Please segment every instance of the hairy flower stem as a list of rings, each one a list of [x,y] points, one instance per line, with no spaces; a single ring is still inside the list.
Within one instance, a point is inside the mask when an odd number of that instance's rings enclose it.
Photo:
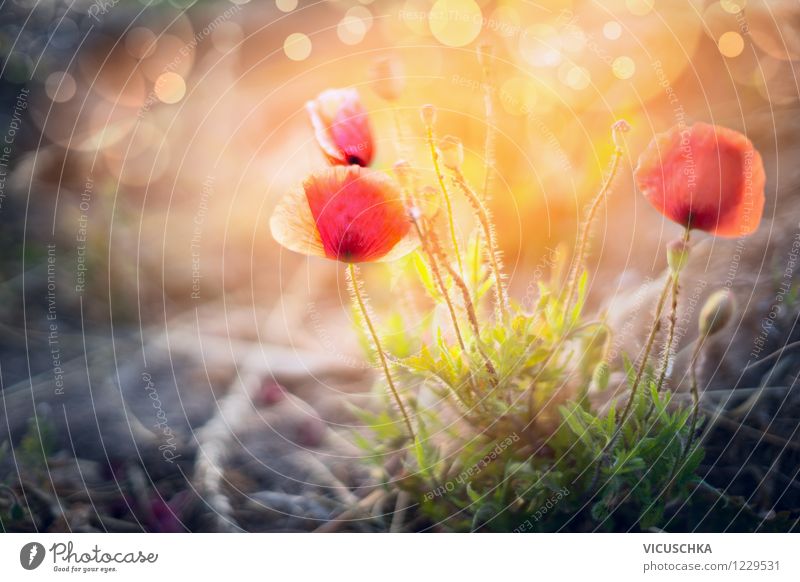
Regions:
[[[616,175],[623,152],[622,148],[617,144],[612,158],[609,172],[592,202],[580,230],[579,242],[576,251],[574,261],[570,268],[570,272],[567,285],[564,306],[564,320],[568,316],[577,287],[577,283],[580,277],[580,272],[585,260],[590,231],[599,206],[604,201]]]
[[[352,263],[348,264],[349,283],[354,297],[370,333],[383,368],[386,379],[393,396],[400,409],[412,441],[416,442],[416,435],[405,406],[396,388],[392,378],[387,359],[374,326],[369,315],[367,306],[360,290],[361,283],[358,276],[358,268]]]
[[[495,141],[494,118],[494,99],[495,89],[491,66],[492,51],[492,47],[488,45],[484,45],[479,48],[479,62],[482,68],[483,82],[484,113],[486,128],[484,147],[484,156],[485,170],[483,188],[483,199],[488,200],[491,184],[492,174],[495,164]]]
[[[436,147],[433,126],[431,123],[426,123],[426,138],[429,148],[434,168],[445,203],[448,217],[450,233],[454,252],[459,268],[459,273],[463,273],[463,269],[462,260],[457,238],[451,200],[449,193],[447,189],[439,158],[439,154]]]
[[[432,249],[431,249],[426,237],[419,222],[416,218],[412,218],[412,222],[419,237],[424,251],[428,259],[429,264],[440,292],[444,299],[447,306],[458,342],[462,352],[466,353],[466,347],[462,335],[454,307]]]
[[[672,277],[666,279],[665,285],[658,300],[652,326],[645,347],[644,353],[636,374],[625,409],[617,422],[616,428],[612,436],[601,452],[599,461],[596,465],[592,481],[589,489],[593,490],[597,484],[603,464],[607,461],[621,434],[624,426],[631,413],[634,401],[651,353],[660,325],[661,314],[664,308],[667,297],[671,288]]]
[[[640,385],[649,360],[649,357],[655,343],[655,339],[660,328],[661,315],[663,311],[673,281],[672,277],[668,277],[663,288],[658,300],[653,320],[642,357],[631,389],[629,399],[623,412],[618,422],[617,431],[620,431],[630,415],[637,392]]]
[[[453,168],[454,181],[462,191],[470,203],[483,231],[486,242],[486,251],[495,281],[495,291],[497,307],[501,320],[505,321],[508,314],[508,299],[502,276],[502,266],[495,234],[490,215],[488,210],[469,185],[460,170]]]
[[[696,369],[697,362],[706,339],[705,335],[697,338],[692,354],[690,364],[690,389],[692,397],[693,406],[690,423],[690,428],[685,446],[672,469],[668,482],[668,496],[674,484],[674,480],[683,465],[690,454],[696,430],[699,413],[699,396]]]
[[[458,288],[461,293],[468,320],[473,331],[475,338],[477,349],[483,359],[485,367],[491,378],[492,387],[496,387],[498,383],[498,378],[496,370],[491,360],[481,346],[480,327],[474,305],[469,292],[469,288],[461,277],[450,264],[444,255],[437,237],[432,230],[428,232],[428,238],[432,248]]]
[[[667,371],[669,367],[677,320],[680,268],[671,272],[672,279],[671,302],[671,306],[669,318],[669,324],[666,342],[664,348],[657,387],[658,392],[662,391],[666,377]],[[686,228],[682,242],[685,246],[688,243],[690,235],[690,229]]]
[[[484,365],[491,378],[492,387],[496,387],[498,383],[498,378],[496,370],[491,360],[481,346],[480,329],[475,310],[474,305],[471,299],[468,287],[460,276],[449,264],[445,263],[445,266],[459,290],[461,291],[467,314],[475,336],[477,349],[484,361]]]
[[[690,430],[685,448],[683,453],[681,462],[687,457],[690,452],[696,430],[699,413],[699,394],[697,376],[697,362],[699,358],[701,350],[705,343],[705,337],[698,339],[692,354],[690,365],[690,390],[692,398],[693,407],[690,424]]]

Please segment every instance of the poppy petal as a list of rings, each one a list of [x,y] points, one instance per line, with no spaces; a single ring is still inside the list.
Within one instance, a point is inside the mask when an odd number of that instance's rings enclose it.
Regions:
[[[296,188],[281,199],[275,208],[270,219],[270,228],[272,236],[279,244],[292,251],[307,255],[325,257],[326,253],[319,235],[314,218],[309,207],[303,188]]]
[[[409,252],[413,247],[404,240],[409,236],[410,226],[399,189],[388,176],[356,166],[335,166],[315,173],[308,177],[303,185],[307,200],[327,257],[345,262],[365,262],[398,258],[401,253]]]
[[[651,204],[666,217],[681,225],[706,231],[717,236],[736,237],[748,235],[757,229],[763,213],[765,174],[761,157],[750,141],[742,134],[726,128],[698,122],[689,128],[676,126],[654,138],[640,157],[635,173],[637,185]]]
[[[307,103],[306,108],[310,118],[317,142],[330,163],[336,165],[349,165],[354,164],[365,167],[371,163],[373,156],[373,144],[372,131],[367,113],[360,100],[358,93],[355,89],[330,89],[323,92],[314,100]]]

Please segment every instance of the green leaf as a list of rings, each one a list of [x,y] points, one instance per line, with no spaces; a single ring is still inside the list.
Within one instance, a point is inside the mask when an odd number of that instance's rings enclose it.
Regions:
[[[433,273],[427,262],[420,251],[415,251],[412,256],[412,260],[419,279],[429,296],[436,302],[441,302],[443,298],[436,284]]]

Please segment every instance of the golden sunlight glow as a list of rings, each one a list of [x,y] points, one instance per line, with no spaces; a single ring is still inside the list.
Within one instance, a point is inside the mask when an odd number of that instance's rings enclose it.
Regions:
[[[651,12],[654,6],[654,0],[626,0],[626,5],[629,11],[633,14],[639,16],[643,16]]]
[[[472,0],[438,0],[431,9],[428,20],[431,32],[438,41],[447,46],[456,47],[464,46],[476,39],[482,28],[482,12],[477,3]]]
[[[721,0],[720,4],[723,9],[727,12],[732,14],[736,14],[740,12],[744,9],[746,4],[746,0]]]
[[[537,88],[534,82],[528,77],[513,77],[503,83],[500,92],[500,101],[503,107],[509,114],[516,115],[528,115],[533,111],[537,101]]]

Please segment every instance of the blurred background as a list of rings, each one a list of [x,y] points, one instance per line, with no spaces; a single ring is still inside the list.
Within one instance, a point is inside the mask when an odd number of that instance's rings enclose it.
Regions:
[[[353,421],[340,404],[342,392],[357,395],[369,385],[338,265],[285,252],[271,239],[267,222],[277,200],[325,161],[314,140],[303,104],[328,87],[356,87],[369,112],[377,145],[376,168],[388,170],[400,156],[428,168],[418,107],[431,102],[438,108],[438,132],[460,136],[466,148],[465,174],[477,185],[484,176],[484,92],[494,96],[496,149],[490,202],[516,299],[549,269],[555,247],[572,245],[583,210],[597,190],[614,150],[609,128],[620,118],[630,123],[622,165],[594,235],[591,260],[592,304],[625,318],[632,294],[661,273],[664,244],[679,234],[636,193],[631,178],[636,158],[653,135],[677,124],[705,121],[743,130],[761,150],[768,173],[766,223],[745,248],[718,242],[694,267],[709,291],[723,283],[734,259],[753,329],[767,313],[797,224],[790,197],[797,183],[796,142],[800,8],[792,0],[543,0],[539,2],[492,0],[196,0],[5,0],[0,6],[0,358],[4,415],[0,419],[0,480],[8,490],[0,508],[4,528],[61,530],[312,529],[334,509],[308,506],[312,491],[329,500],[343,483],[356,494],[372,482],[336,431]],[[402,65],[405,90],[391,104],[374,93],[369,69],[382,56]],[[394,302],[391,270],[377,266],[365,271],[375,308]],[[481,42],[494,46],[490,87],[486,86],[476,55]],[[769,340],[779,346],[795,334],[791,309],[787,321]],[[750,351],[753,333],[745,332],[741,350]],[[624,341],[638,345],[635,326]]]

